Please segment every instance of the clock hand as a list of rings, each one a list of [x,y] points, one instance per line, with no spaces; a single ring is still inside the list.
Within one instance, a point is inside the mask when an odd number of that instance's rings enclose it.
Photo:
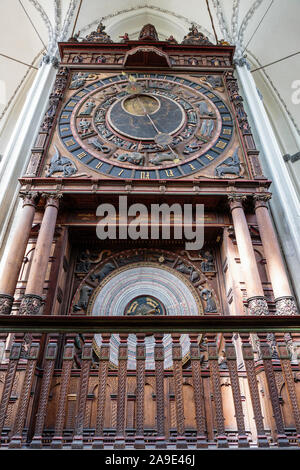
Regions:
[[[159,130],[148,113],[143,103],[140,99],[138,95],[137,98],[137,99],[145,114],[145,115],[150,121],[152,125],[158,134],[163,134],[163,133],[159,131]],[[172,152],[177,159],[178,156],[170,146],[170,145],[167,144],[166,146],[168,147],[171,152],[171,154]]]

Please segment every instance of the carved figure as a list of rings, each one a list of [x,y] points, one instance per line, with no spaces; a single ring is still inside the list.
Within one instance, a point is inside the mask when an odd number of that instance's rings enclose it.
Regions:
[[[107,146],[103,144],[99,140],[97,137],[95,137],[91,139],[90,138],[88,142],[93,145],[96,149],[106,154],[110,152],[110,148]]]
[[[206,301],[206,307],[204,311],[208,313],[212,313],[217,312],[217,309],[216,304],[212,296],[212,291],[208,289],[204,288],[200,293],[201,298]]]
[[[112,263],[110,262],[106,264],[96,273],[92,273],[90,277],[92,281],[98,280],[99,282],[117,267]]]
[[[204,136],[204,137],[208,137],[210,138],[214,129],[214,120],[210,119],[205,119],[202,123],[200,131],[200,134]]]
[[[127,154],[126,153],[119,155],[117,158],[118,161],[126,161],[133,164],[138,165],[143,165],[144,159],[144,155],[138,152],[134,152],[130,154]]]
[[[214,113],[210,111],[209,110],[208,106],[206,101],[200,101],[197,106],[198,106],[200,113],[200,115],[204,115],[213,116]]]
[[[51,177],[54,173],[59,172],[63,172],[63,176],[68,177],[72,175],[77,172],[77,168],[73,162],[69,159],[61,156],[59,151],[55,145],[54,146],[56,151],[54,156],[52,158],[49,166],[48,171],[45,176],[47,177]]]
[[[207,260],[201,262],[201,270],[204,272],[210,272],[215,271],[215,265],[213,257],[213,255],[208,251],[204,253],[206,254],[201,255]]]
[[[233,155],[234,156],[229,157],[222,162],[215,170],[215,174],[220,177],[224,176],[226,174],[233,174],[237,176],[239,176],[241,169],[241,164],[239,159],[238,154],[239,147],[237,147]]]
[[[80,131],[83,134],[81,135],[85,135],[89,133],[90,131],[91,122],[85,119],[81,119],[79,123]]]
[[[89,298],[93,290],[94,289],[89,286],[85,285],[81,288],[78,303],[73,306],[73,311],[86,310],[88,305]]]
[[[149,162],[157,166],[161,164],[162,162],[167,161],[174,161],[174,154],[170,153],[160,153],[162,154],[157,153],[155,156],[149,159]]]
[[[94,107],[96,106],[94,100],[88,100],[85,104],[85,110],[80,113],[80,115],[90,115]]]
[[[71,83],[69,87],[71,89],[77,89],[85,85],[87,79],[89,75],[89,73],[77,72],[79,73],[77,73],[73,75]]]
[[[184,274],[189,274],[191,282],[195,282],[199,280],[200,277],[198,273],[194,269],[192,266],[186,266],[185,264],[181,263],[176,268],[176,270]]]

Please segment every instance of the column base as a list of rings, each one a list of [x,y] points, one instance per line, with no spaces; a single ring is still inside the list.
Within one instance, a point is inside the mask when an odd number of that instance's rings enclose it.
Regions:
[[[121,436],[115,438],[114,449],[124,449],[125,447],[125,438]]]
[[[298,311],[294,297],[290,296],[285,296],[275,299],[276,311],[276,315],[299,315]]]
[[[263,448],[267,448],[269,447],[269,443],[266,435],[258,435],[257,437],[257,441],[258,447]]]
[[[37,449],[38,449],[42,448],[43,444],[42,443],[42,436],[34,436],[30,444],[30,448]]]
[[[92,449],[104,449],[104,442],[102,437],[94,437],[93,443],[92,445]]]
[[[227,438],[227,436],[218,436],[217,439],[217,447],[220,448],[228,448],[229,446]]]
[[[19,313],[21,315],[39,315],[44,302],[43,298],[41,296],[33,294],[24,294],[20,304]]]
[[[241,448],[249,448],[250,446],[246,435],[239,435],[238,438],[238,447]]]
[[[248,307],[248,311],[250,315],[260,316],[269,314],[268,306],[266,298],[263,296],[255,296],[247,299]]]
[[[10,315],[14,300],[14,297],[10,295],[6,294],[0,294],[0,315]]]
[[[10,449],[17,448],[21,448],[22,446],[22,437],[20,436],[13,436],[9,444],[8,443],[8,448],[12,448]]]
[[[277,437],[278,447],[289,447],[289,441],[286,435],[284,434],[278,434]]]
[[[74,436],[71,446],[72,449],[83,449],[84,445],[83,444],[83,440],[82,436],[78,435],[80,436]]]
[[[145,449],[145,443],[144,436],[136,436],[135,439],[134,448],[137,449]]]
[[[166,441],[165,442],[165,437],[163,436],[159,436],[157,437],[156,438],[156,443],[155,447],[158,449],[163,449],[167,448]]]
[[[63,446],[63,441],[62,437],[53,437],[51,445],[51,448],[56,449],[61,449]]]
[[[187,449],[188,447],[187,440],[186,442],[186,437],[184,436],[177,436],[176,441],[176,448],[179,449]]]
[[[198,435],[196,437],[196,448],[207,448],[208,446],[207,440],[206,436]]]

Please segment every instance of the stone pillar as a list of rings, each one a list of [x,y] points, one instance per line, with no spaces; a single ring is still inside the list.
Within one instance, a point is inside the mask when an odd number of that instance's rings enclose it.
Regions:
[[[268,307],[266,299],[264,295],[263,289],[257,265],[251,238],[242,203],[246,198],[246,196],[237,194],[229,194],[230,207],[239,254],[243,271],[247,292],[248,310],[251,315],[268,315]]]
[[[0,314],[4,315],[8,315],[10,314],[14,299],[14,294],[25,253],[35,212],[36,205],[38,198],[38,193],[34,192],[19,193],[23,200],[23,208],[21,212],[17,230],[15,230],[11,244],[11,249],[8,254],[6,260],[4,273],[0,281]]]
[[[298,313],[295,301],[292,295],[289,283],[277,238],[271,219],[267,205],[267,201],[271,198],[271,193],[259,193],[254,195],[255,203],[255,211],[261,239],[262,242],[267,263],[268,270],[274,294],[276,307],[276,314],[281,315],[294,315]]]
[[[55,228],[58,210],[60,194],[58,193],[48,193],[43,195],[46,199],[46,203],[45,210],[39,233],[37,240],[29,276],[27,283],[25,292],[20,305],[20,315],[38,315],[44,302],[42,297],[43,293],[44,283],[48,265]]]

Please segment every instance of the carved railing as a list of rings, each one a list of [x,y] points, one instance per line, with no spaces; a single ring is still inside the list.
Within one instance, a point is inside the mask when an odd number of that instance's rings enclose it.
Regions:
[[[0,324],[0,342],[3,351],[0,369],[0,383],[2,390],[0,409],[1,446],[11,448],[134,448],[138,449],[151,448],[299,447],[300,443],[300,371],[297,353],[297,347],[300,334],[300,322],[298,316],[280,316],[253,317],[247,316],[169,317],[92,317],[2,316]],[[133,351],[132,334],[136,334]]]

